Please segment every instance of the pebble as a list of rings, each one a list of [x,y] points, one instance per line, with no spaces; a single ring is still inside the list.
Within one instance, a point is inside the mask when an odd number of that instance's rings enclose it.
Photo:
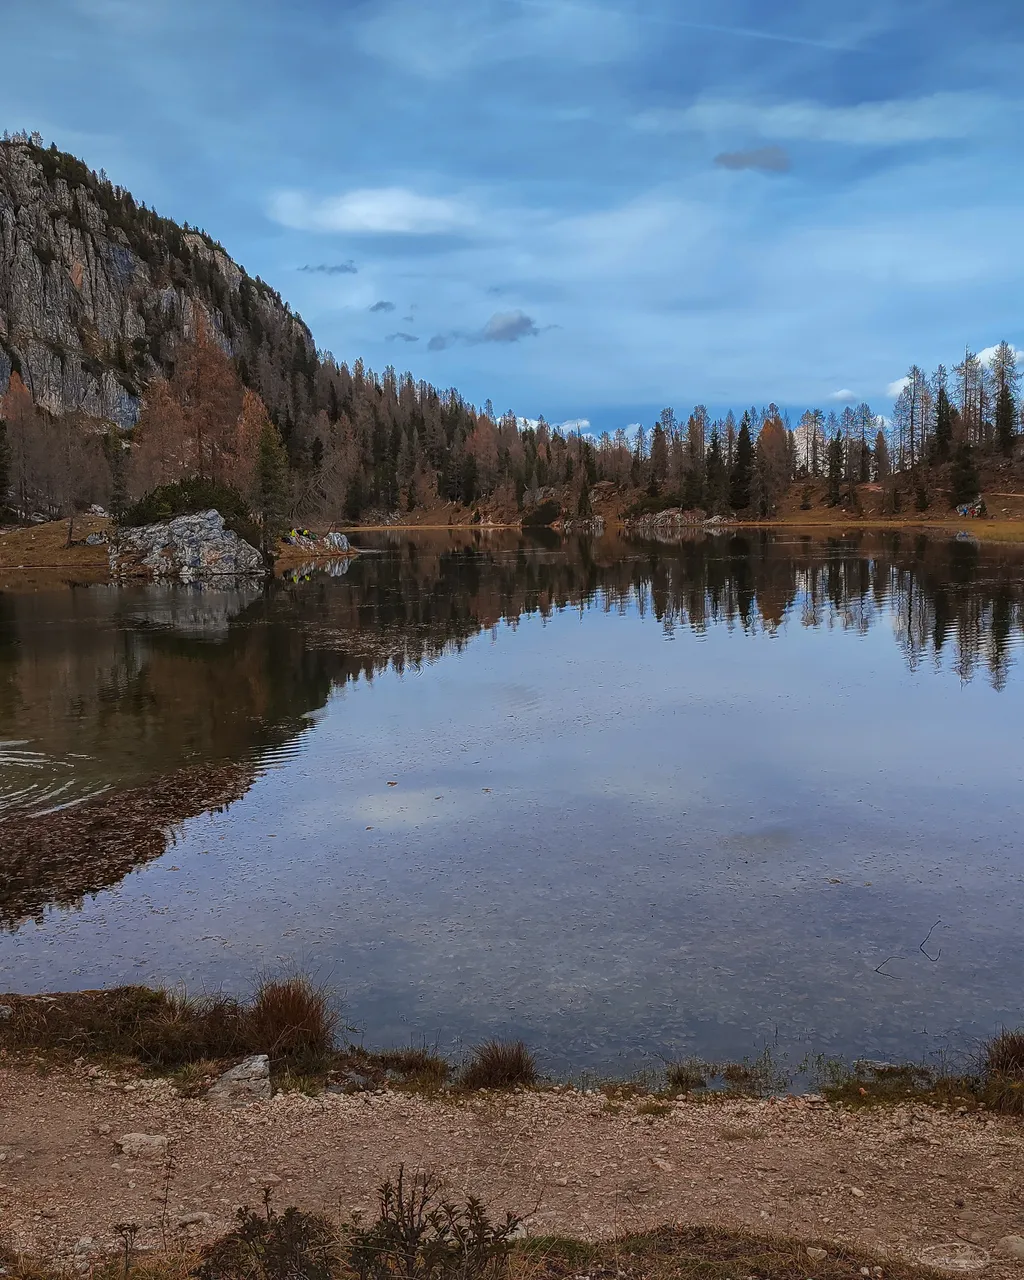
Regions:
[[[997,1244],[997,1250],[1006,1256],[1012,1257],[1020,1260],[1024,1260],[1024,1236],[1018,1235],[1008,1235],[1001,1238]]]
[[[864,1198],[864,1194],[863,1190],[855,1186],[851,1186],[850,1190],[852,1195],[857,1198]]]
[[[819,1247],[808,1247],[806,1251],[809,1258],[815,1261],[823,1261],[827,1259],[828,1255],[827,1250]]]

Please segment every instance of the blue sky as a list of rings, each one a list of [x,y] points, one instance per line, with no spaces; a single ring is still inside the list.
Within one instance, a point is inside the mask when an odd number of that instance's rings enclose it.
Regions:
[[[650,418],[663,405],[778,403],[797,413],[809,405],[841,408],[843,392],[887,410],[887,388],[913,360],[928,367],[1004,338],[1024,347],[1022,251],[1024,6],[1012,0],[528,0],[5,0],[5,74],[0,80],[0,128],[38,130],[170,216],[206,227],[251,272],[271,281],[307,320],[320,346],[379,369],[388,364],[529,417],[587,418],[598,430]]]

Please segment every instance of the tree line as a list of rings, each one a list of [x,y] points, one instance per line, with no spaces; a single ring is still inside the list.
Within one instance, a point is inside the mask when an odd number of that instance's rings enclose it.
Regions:
[[[884,510],[898,510],[903,501],[928,506],[941,482],[943,501],[966,502],[978,494],[977,462],[1013,456],[1020,436],[1019,374],[1015,350],[1003,341],[987,363],[969,351],[950,376],[942,365],[928,378],[916,364],[901,382],[891,421],[883,419],[864,403],[837,411],[807,410],[794,426],[775,404],[713,419],[700,404],[682,421],[667,407],[651,427],[592,436],[495,412],[489,402],[479,411],[453,389],[445,392],[390,367],[379,377],[357,360],[351,368],[321,351],[312,365],[307,412],[296,420],[273,411],[247,382],[244,364],[227,356],[221,337],[198,312],[191,337],[179,343],[171,374],[150,380],[136,427],[126,432],[77,412],[55,417],[39,409],[16,371],[0,404],[0,493],[19,516],[66,516],[92,501],[118,509],[158,487],[194,476],[229,485],[245,495],[269,530],[291,520],[353,521],[455,503],[470,508],[484,504],[511,519],[550,497],[568,516],[590,516],[594,486],[606,481],[631,496],[634,515],[674,506],[713,513],[771,517],[794,484],[824,481],[828,504],[858,503],[857,486],[871,481],[882,489]]]

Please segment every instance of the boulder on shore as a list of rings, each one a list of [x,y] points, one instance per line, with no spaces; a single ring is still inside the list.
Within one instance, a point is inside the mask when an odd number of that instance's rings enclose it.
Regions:
[[[109,544],[110,571],[113,577],[177,578],[185,582],[231,576],[263,576],[268,570],[261,553],[226,526],[223,517],[215,509],[199,513],[180,516],[165,522],[134,528],[121,528],[118,537]]]

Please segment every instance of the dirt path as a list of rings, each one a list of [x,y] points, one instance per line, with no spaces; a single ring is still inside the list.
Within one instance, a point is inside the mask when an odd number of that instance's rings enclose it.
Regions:
[[[604,1237],[625,1229],[685,1221],[706,1221],[839,1240],[914,1256],[924,1247],[961,1239],[990,1247],[1006,1234],[1024,1234],[1024,1123],[981,1113],[957,1115],[916,1107],[845,1113],[811,1101],[674,1103],[666,1115],[640,1115],[641,1100],[612,1108],[601,1094],[545,1093],[483,1097],[455,1104],[395,1093],[307,1098],[293,1093],[231,1112],[220,1111],[204,1100],[181,1098],[166,1081],[131,1081],[86,1071],[47,1075],[7,1066],[0,1069],[0,1225],[23,1248],[71,1252],[85,1236],[99,1249],[113,1246],[113,1224],[131,1219],[144,1226],[140,1241],[159,1244],[167,1160],[125,1158],[115,1141],[127,1132],[167,1136],[173,1155],[165,1214],[171,1237],[180,1229],[193,1241],[226,1226],[238,1205],[259,1202],[263,1185],[273,1184],[277,1204],[324,1208],[337,1217],[372,1209],[374,1187],[401,1162],[441,1173],[457,1194],[477,1193],[490,1207],[524,1213],[532,1232]],[[1024,1265],[994,1257],[986,1276],[1020,1276]]]

